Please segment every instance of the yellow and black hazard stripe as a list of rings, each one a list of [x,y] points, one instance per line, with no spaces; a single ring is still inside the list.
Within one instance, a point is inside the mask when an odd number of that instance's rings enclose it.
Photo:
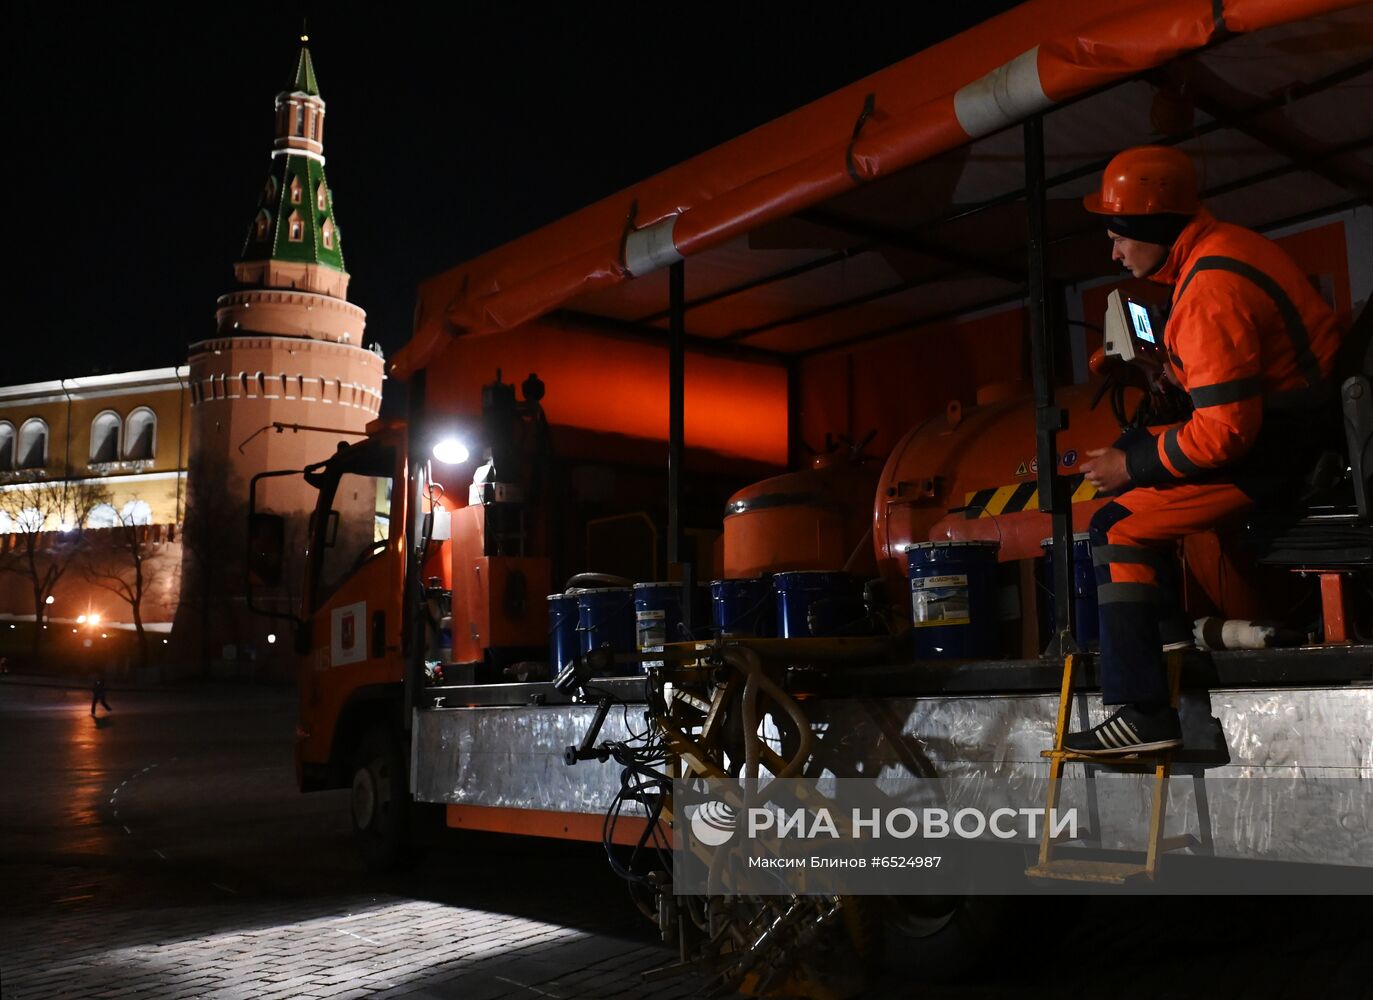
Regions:
[[[1039,502],[1037,483],[1031,481],[967,493],[963,510],[966,518],[971,519],[1009,514],[1027,510],[1038,510]],[[1085,475],[1068,476],[1073,503],[1094,499],[1097,495],[1097,488],[1085,480]]]

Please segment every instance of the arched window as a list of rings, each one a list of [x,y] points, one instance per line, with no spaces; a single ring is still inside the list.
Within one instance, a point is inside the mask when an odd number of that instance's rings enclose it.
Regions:
[[[31,418],[21,426],[18,436],[18,469],[39,469],[46,467],[48,455],[48,427],[41,418]]]
[[[303,242],[303,221],[298,212],[293,212],[288,221],[289,228],[288,235],[289,242]]]
[[[333,249],[334,245],[334,227],[331,219],[326,219],[321,228],[322,241],[323,245],[326,249]]]
[[[87,518],[87,526],[91,528],[112,528],[119,525],[119,514],[113,506],[107,503],[102,503],[93,508]]]
[[[15,455],[16,433],[13,424],[6,421],[0,421],[0,471],[12,471],[15,467]]]
[[[255,219],[254,230],[255,241],[263,241],[267,239],[270,230],[271,222],[271,214],[265,209],[261,209]]]
[[[304,104],[295,105],[295,134],[299,136],[304,136]]]
[[[120,513],[121,523],[135,525],[146,525],[151,524],[151,509],[149,504],[142,500],[132,500],[125,504]]]
[[[256,373],[256,383],[258,395],[265,396],[266,392],[265,377],[263,372],[260,371]]]
[[[292,178],[289,190],[290,192],[290,204],[297,205],[301,204],[302,196],[302,186],[298,176]]]
[[[123,422],[117,413],[111,410],[99,413],[91,424],[89,459],[91,463],[104,463],[117,461],[120,456],[120,438]]]
[[[147,407],[139,407],[132,411],[126,421],[126,437],[125,458],[131,460],[151,460],[155,457],[157,417],[155,413]]]
[[[277,192],[277,183],[275,177],[269,176],[264,187],[263,200],[264,204],[270,204],[275,201]]]
[[[239,380],[242,396],[246,397],[248,395],[249,385],[249,378],[246,372],[240,372]]]
[[[325,211],[327,208],[327,188],[325,183],[321,181],[317,188],[316,195],[316,200],[318,211]]]

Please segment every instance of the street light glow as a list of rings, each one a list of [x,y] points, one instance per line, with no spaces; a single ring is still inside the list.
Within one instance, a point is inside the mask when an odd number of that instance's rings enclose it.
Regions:
[[[267,635],[267,640],[268,644],[276,644],[277,636],[273,633]]]
[[[87,619],[86,615],[83,614],[78,616],[77,621],[77,625],[86,623]]]
[[[92,613],[86,618],[90,625],[94,626],[99,624],[103,617],[98,613]],[[78,622],[82,619],[78,618]]]
[[[54,604],[54,598],[52,595],[48,595],[45,600],[45,604],[50,605]]]
[[[447,437],[436,443],[433,448],[433,455],[435,459],[444,464],[456,465],[467,461],[469,454],[469,450],[466,445],[455,437]]]

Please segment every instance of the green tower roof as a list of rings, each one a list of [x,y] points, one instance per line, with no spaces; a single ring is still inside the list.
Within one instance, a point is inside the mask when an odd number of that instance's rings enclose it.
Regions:
[[[319,90],[309,50],[307,46],[302,45],[296,70],[292,92],[303,93],[313,96],[319,96]]]
[[[274,156],[270,175],[263,187],[256,212],[248,232],[241,259],[245,261],[276,260],[325,266],[340,271],[346,271],[341,245],[341,234],[335,217],[332,193],[325,178],[323,164],[314,156],[288,155]]]

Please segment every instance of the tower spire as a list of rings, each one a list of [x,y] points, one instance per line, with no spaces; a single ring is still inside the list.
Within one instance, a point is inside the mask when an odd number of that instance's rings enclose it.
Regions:
[[[332,194],[324,175],[324,124],[326,108],[319,91],[308,42],[309,37],[302,23],[301,44],[291,85],[275,97],[275,133],[272,150],[272,167],[261,194],[236,271],[240,283],[249,286],[306,290],[344,298],[348,281]]]

